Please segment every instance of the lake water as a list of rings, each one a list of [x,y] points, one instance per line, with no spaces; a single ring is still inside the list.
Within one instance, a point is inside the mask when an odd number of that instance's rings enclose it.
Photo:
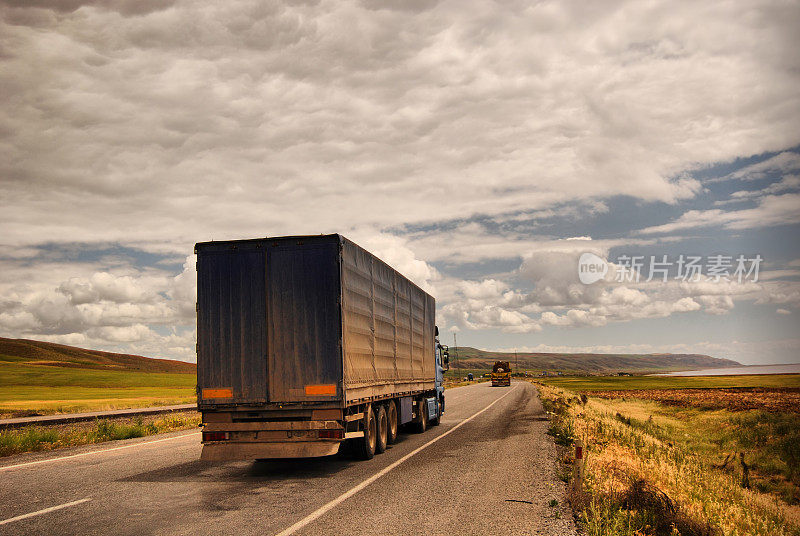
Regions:
[[[761,365],[743,366],[720,368],[689,371],[685,371],[655,374],[661,376],[705,376],[753,374],[783,374],[800,373],[800,363],[795,364],[775,365]]]

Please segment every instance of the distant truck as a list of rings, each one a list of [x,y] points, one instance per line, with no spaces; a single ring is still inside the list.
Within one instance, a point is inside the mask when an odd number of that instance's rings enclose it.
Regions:
[[[494,364],[491,376],[491,386],[510,386],[511,380],[511,370],[510,363],[506,361],[498,361]]]
[[[399,425],[409,423],[420,432],[438,423],[445,409],[443,373],[448,364],[448,354],[438,342],[434,299],[384,262],[342,236],[335,234],[196,243],[198,287],[197,318],[197,396],[203,424],[201,460],[220,460],[328,456],[345,447],[367,460],[397,439]]]

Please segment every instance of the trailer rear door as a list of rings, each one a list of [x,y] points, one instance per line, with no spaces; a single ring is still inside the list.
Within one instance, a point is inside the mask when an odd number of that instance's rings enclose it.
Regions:
[[[340,343],[341,331],[339,271],[339,236],[281,239],[266,245],[267,295],[268,312],[267,319],[269,396],[270,402],[333,401],[341,398],[342,361]]]
[[[255,243],[240,243],[235,245],[225,244],[212,244],[198,249],[198,333],[198,394],[205,403],[265,403],[267,399],[267,355],[265,281],[265,257],[263,245]]]

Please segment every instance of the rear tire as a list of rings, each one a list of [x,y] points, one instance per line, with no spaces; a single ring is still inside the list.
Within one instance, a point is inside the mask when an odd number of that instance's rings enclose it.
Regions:
[[[392,444],[396,441],[398,433],[398,420],[397,407],[394,401],[390,400],[387,406],[387,444]]]
[[[428,414],[427,403],[423,400],[419,405],[419,409],[420,415],[419,420],[415,424],[417,433],[423,433],[427,430],[428,424]]]
[[[375,417],[371,407],[365,409],[364,424],[364,437],[357,439],[355,447],[356,454],[359,459],[366,460],[372,459],[375,453],[377,440],[377,427]]]
[[[384,406],[380,405],[377,409],[375,419],[376,417],[377,435],[375,452],[379,454],[385,452],[387,445],[388,424],[386,411]]]

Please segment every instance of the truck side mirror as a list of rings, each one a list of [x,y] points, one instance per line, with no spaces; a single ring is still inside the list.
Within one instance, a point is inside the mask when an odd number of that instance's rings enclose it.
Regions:
[[[443,355],[443,360],[444,368],[447,370],[449,370],[449,354],[446,352],[445,352],[441,355]]]

